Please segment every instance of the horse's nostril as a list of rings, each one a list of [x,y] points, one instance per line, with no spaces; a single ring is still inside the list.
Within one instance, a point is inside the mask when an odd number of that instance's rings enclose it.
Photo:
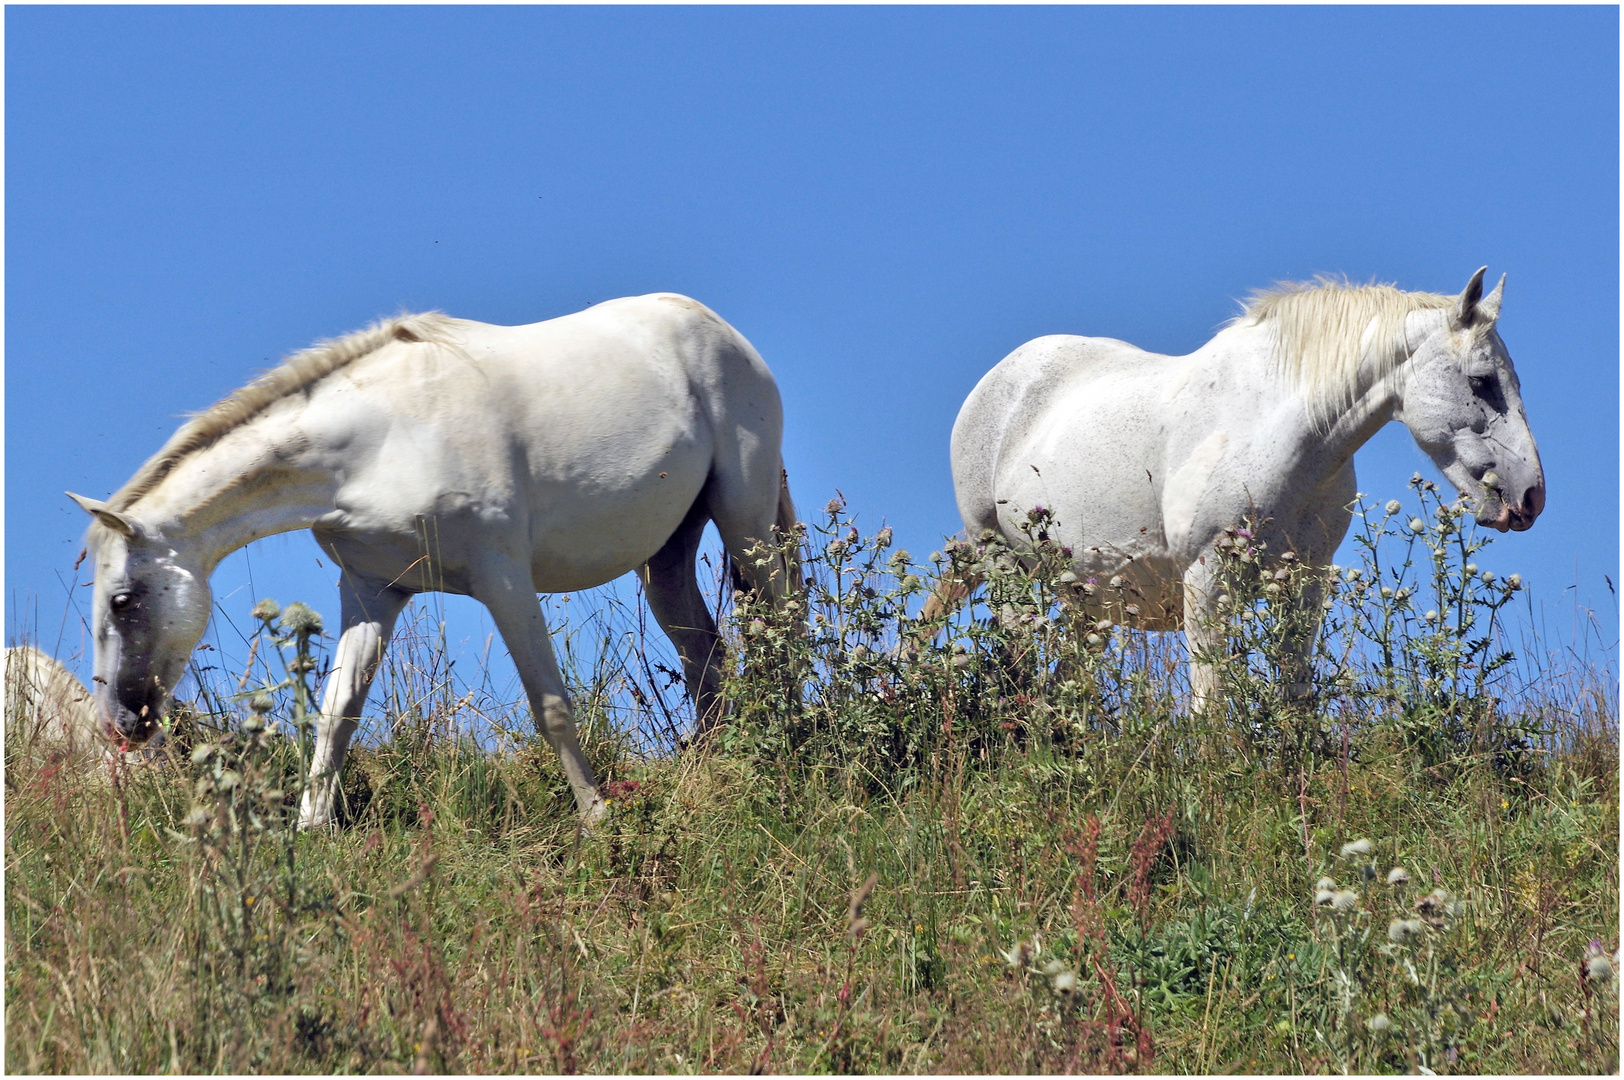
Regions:
[[[1545,502],[1545,489],[1543,484],[1537,484],[1527,490],[1522,500],[1524,513],[1531,518],[1536,517],[1542,512]]]

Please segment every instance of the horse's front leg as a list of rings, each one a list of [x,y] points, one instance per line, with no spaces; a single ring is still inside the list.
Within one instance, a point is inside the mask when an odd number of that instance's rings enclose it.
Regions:
[[[1187,647],[1191,691],[1190,714],[1199,715],[1218,700],[1221,684],[1220,664],[1227,646],[1227,626],[1216,606],[1216,599],[1219,594],[1216,553],[1210,552],[1190,565],[1182,579],[1183,624]]]
[[[571,706],[528,566],[499,556],[489,557],[477,575],[472,595],[488,607],[523,683],[540,734],[557,753],[585,823],[602,819],[607,809],[578,739]]]
[[[316,741],[308,785],[302,801],[300,816],[301,829],[331,824],[344,758],[396,620],[410,596],[391,588],[376,589],[358,583],[345,574],[341,582],[341,632],[332,669],[324,689],[321,710],[316,723]]]

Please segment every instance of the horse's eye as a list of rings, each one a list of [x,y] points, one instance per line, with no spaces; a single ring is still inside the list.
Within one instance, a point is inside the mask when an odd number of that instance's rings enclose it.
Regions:
[[[1498,379],[1493,375],[1468,376],[1469,385],[1474,396],[1497,412],[1504,413],[1507,407]]]
[[[117,611],[126,608],[130,603],[132,598],[130,594],[126,592],[115,593],[110,599],[109,604],[112,610]]]

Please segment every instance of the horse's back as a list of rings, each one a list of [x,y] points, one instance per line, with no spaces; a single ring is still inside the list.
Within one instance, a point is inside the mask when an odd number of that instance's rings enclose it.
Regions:
[[[1116,339],[1052,334],[1029,342],[1014,350],[982,378],[966,400],[954,425],[951,444],[952,470],[960,512],[968,529],[999,528],[998,501],[1012,493],[999,491],[1000,467],[1039,431],[1073,395],[1114,396],[1139,392],[1145,382],[1146,366],[1163,358]]]
[[[22,747],[22,756],[42,761],[54,758],[72,760],[84,766],[108,765],[114,758],[136,766],[160,759],[165,740],[161,733],[141,749],[119,755],[112,747],[99,720],[91,691],[58,660],[31,646],[12,646],[5,649],[5,733],[8,741]]]
[[[748,341],[710,309],[684,296],[661,293],[613,300],[558,318],[516,327],[447,319],[444,340],[395,344],[346,375],[325,404],[326,440],[352,448],[336,513],[321,524],[328,536],[366,534],[387,549],[366,572],[392,580],[390,566],[417,544],[415,522],[432,516],[439,524],[445,588],[466,591],[465,569],[494,544],[513,555],[528,546],[539,590],[583,589],[618,575],[648,559],[675,529],[708,483],[745,477],[770,516],[778,495],[782,409],[773,376]]]

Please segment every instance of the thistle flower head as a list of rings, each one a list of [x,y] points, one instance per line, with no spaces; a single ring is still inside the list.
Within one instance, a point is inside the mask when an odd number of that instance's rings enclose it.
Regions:
[[[1347,912],[1355,909],[1358,902],[1358,893],[1353,890],[1339,890],[1331,894],[1330,905],[1334,911]]]
[[[1343,845],[1339,850],[1339,857],[1345,860],[1368,857],[1374,848],[1370,840],[1365,838],[1359,838]]]
[[[1008,968],[1012,971],[1016,971],[1026,968],[1041,952],[1041,943],[1035,936],[1031,941],[1023,940],[1017,941],[1008,951],[1000,950],[1000,954]]]
[[[308,636],[321,634],[323,627],[321,616],[302,602],[295,602],[288,605],[281,613],[281,625],[284,630],[299,635]]]
[[[1387,502],[1385,508],[1386,512],[1390,515],[1398,513],[1402,509],[1402,505],[1398,500],[1394,499]]]
[[[1585,957],[1581,967],[1581,976],[1590,981],[1601,981],[1610,978],[1614,972],[1613,963],[1601,941],[1593,938],[1587,946]]]
[[[1419,938],[1423,929],[1423,924],[1418,920],[1395,919],[1390,922],[1387,932],[1388,940],[1398,944],[1408,944]]]
[[[1400,887],[1407,885],[1410,881],[1410,875],[1403,867],[1395,866],[1388,873],[1386,879],[1387,883],[1391,886]]]
[[[282,610],[280,606],[274,599],[267,598],[259,601],[252,610],[252,617],[267,622],[273,621],[281,614]]]
[[[1392,1027],[1392,1023],[1385,1013],[1378,1013],[1366,1020],[1366,1027],[1372,1034],[1381,1035],[1389,1031]]]

